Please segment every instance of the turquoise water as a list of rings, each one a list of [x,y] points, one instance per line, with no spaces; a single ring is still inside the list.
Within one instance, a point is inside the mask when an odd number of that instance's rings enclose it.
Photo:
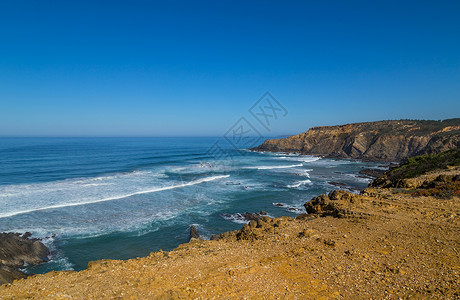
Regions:
[[[239,229],[244,222],[238,213],[266,211],[270,216],[294,216],[303,212],[303,204],[314,196],[336,189],[330,182],[344,183],[351,191],[365,188],[371,179],[358,175],[359,170],[365,167],[377,167],[381,164],[347,160],[335,160],[309,156],[288,155],[280,153],[258,153],[237,149],[217,138],[1,138],[0,143],[0,231],[31,232],[36,237],[42,238],[52,251],[50,262],[25,270],[31,272],[40,273],[52,270],[84,269],[89,261],[105,258],[124,259],[148,255],[151,251],[173,249],[178,245],[188,241],[190,225],[194,224],[205,238],[225,231]],[[217,140],[225,155],[218,155],[213,147]]]

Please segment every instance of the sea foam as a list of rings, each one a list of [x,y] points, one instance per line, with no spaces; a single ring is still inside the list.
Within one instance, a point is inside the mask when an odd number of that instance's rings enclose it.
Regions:
[[[220,175],[218,176],[213,176],[207,177],[176,185],[167,186],[144,190],[127,194],[110,197],[99,199],[70,203],[66,203],[54,205],[33,208],[24,210],[8,212],[4,213],[0,213],[0,218],[10,217],[15,215],[24,214],[32,212],[39,211],[54,209],[76,206],[78,206],[96,203],[109,201],[127,198],[132,196],[151,193],[181,188],[207,182],[229,177],[231,175]]]
[[[295,164],[293,165],[272,166],[264,166],[246,167],[242,167],[245,169],[254,169],[261,170],[278,169],[289,168],[300,167],[304,165],[302,164]]]
[[[298,188],[304,185],[312,183],[311,182],[311,180],[307,180],[309,179],[305,180],[297,181],[296,182],[290,185],[287,185],[288,188]]]

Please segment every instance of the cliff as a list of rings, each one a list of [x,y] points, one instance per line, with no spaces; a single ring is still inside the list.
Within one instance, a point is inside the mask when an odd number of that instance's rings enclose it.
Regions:
[[[56,272],[28,277],[0,287],[0,299],[9,299],[209,299],[327,299],[332,298],[355,299],[458,299],[460,295],[459,269],[460,257],[458,253],[460,222],[459,174],[458,163],[452,153],[430,156],[430,161],[437,161],[443,168],[430,168],[422,157],[412,160],[410,168],[418,170],[411,179],[425,182],[423,186],[407,188],[367,188],[358,195],[340,190],[316,197],[304,204],[308,213],[294,218],[284,217],[272,219],[264,216],[245,224],[241,230],[221,234],[216,239],[207,241],[195,239],[170,252],[156,251],[146,257],[127,260],[103,260],[89,263],[88,270]]]
[[[321,155],[326,157],[386,161],[399,161],[415,155],[436,153],[460,147],[460,118],[439,121],[413,120],[380,121],[332,126],[314,127],[303,133],[286,138],[266,140],[262,145],[251,149],[257,151],[284,152],[298,152],[302,154]]]

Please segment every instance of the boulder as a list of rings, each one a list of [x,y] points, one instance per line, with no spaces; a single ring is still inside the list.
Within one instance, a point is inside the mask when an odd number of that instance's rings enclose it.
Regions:
[[[313,198],[311,201],[305,203],[304,206],[308,214],[315,214],[320,216],[324,216],[345,217],[349,213],[351,204],[352,206],[360,202],[360,196],[349,192],[344,190],[335,190],[328,194],[330,195],[323,194]]]
[[[191,225],[190,228],[190,237],[189,239],[190,241],[194,239],[200,239],[200,236],[198,231],[195,226]]]

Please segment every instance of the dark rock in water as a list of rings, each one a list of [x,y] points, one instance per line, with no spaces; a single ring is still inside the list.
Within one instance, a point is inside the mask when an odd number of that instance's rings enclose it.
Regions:
[[[245,222],[254,220],[255,221],[267,216],[267,213],[264,211],[259,212],[261,213],[252,213],[248,212],[241,214],[242,213],[228,214],[222,214],[221,216],[226,219],[234,221],[243,221]]]
[[[243,219],[245,219],[249,221],[254,220],[256,221],[262,218],[263,216],[261,214],[257,213],[251,213],[247,212],[241,215],[245,218]]]
[[[38,264],[48,260],[49,250],[46,246],[37,239],[28,239],[32,235],[28,232],[22,236],[20,234],[12,233],[0,233],[0,284],[12,282],[12,280],[26,277],[27,275],[19,271],[18,268],[24,267],[25,264],[30,265]]]
[[[290,207],[289,206],[288,211],[301,214],[302,213],[305,211],[299,208],[294,207]]]
[[[376,169],[363,169],[359,171],[360,174],[375,178],[377,178],[381,176],[385,173],[386,170]]]
[[[299,213],[304,213],[304,211],[305,210],[294,207],[287,205],[289,204],[283,203],[273,203],[273,206],[277,207],[281,207],[287,209],[287,211],[296,213],[301,214]]]
[[[195,226],[191,225],[190,228],[190,240],[195,239],[199,239],[200,237],[199,233]]]
[[[22,236],[24,238],[28,238],[32,236],[33,235],[29,232],[25,232]]]
[[[346,187],[347,185],[345,183],[337,182],[327,182],[330,184],[335,186]]]

